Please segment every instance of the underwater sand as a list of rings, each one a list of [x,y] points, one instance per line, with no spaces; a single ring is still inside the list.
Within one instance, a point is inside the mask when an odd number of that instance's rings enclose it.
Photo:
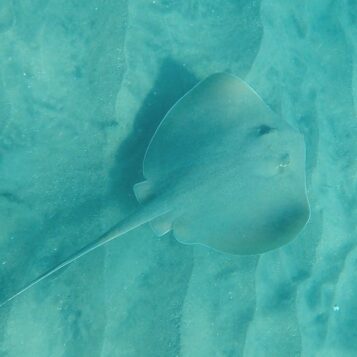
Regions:
[[[215,72],[229,71],[246,80],[275,111],[304,134],[307,152],[307,185],[312,214],[308,226],[296,240],[281,249],[259,256],[241,257],[226,256],[203,247],[184,246],[168,235],[157,239],[148,227],[144,227],[94,252],[30,290],[0,310],[0,357],[145,356],[191,357],[222,356],[267,357],[304,356],[357,356],[356,212],[357,122],[355,105],[357,98],[356,52],[357,46],[357,6],[353,1],[329,2],[321,0],[288,2],[284,0],[267,1],[155,0],[64,1],[32,0],[27,2],[4,0],[0,6],[0,257],[0,299],[4,298],[65,258],[135,209],[136,203],[131,186],[142,179],[142,159],[151,136],[168,109],[200,80]]]

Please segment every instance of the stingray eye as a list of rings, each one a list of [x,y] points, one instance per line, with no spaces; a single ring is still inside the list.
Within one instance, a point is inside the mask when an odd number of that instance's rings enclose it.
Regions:
[[[276,129],[268,125],[262,124],[256,128],[256,134],[258,137],[261,136],[266,135],[270,133]]]

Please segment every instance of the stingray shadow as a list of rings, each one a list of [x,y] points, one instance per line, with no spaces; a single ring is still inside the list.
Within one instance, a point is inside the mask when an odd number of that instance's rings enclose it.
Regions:
[[[156,129],[163,118],[168,111],[175,103],[179,99],[198,82],[198,79],[182,65],[168,58],[162,64],[157,78],[151,90],[146,97],[134,120],[133,129],[129,135],[119,146],[116,153],[114,164],[110,173],[111,182],[110,193],[111,197],[120,198],[120,205],[128,208],[135,202],[132,188],[135,183],[143,180],[142,165],[145,153],[149,143]]]

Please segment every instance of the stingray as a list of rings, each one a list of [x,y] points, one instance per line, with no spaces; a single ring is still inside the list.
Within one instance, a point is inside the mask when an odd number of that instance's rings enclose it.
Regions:
[[[5,301],[2,305],[57,271],[106,243],[148,222],[155,234],[161,236],[171,232],[178,241],[187,244],[200,244],[225,253],[242,255],[259,254],[280,247],[294,239],[307,223],[310,211],[306,192],[305,175],[305,146],[303,136],[285,121],[274,113],[247,83],[230,74],[217,73],[199,83],[179,100],[168,112],[158,127],[148,146],[143,163],[144,181],[134,185],[134,192],[139,204],[138,209],[111,229],[60,264],[36,279]]]

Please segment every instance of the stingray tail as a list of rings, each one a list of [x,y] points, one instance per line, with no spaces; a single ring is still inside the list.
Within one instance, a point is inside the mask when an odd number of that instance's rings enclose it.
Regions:
[[[158,210],[150,206],[144,206],[126,218],[121,221],[97,239],[94,241],[88,244],[58,265],[43,274],[28,284],[16,293],[4,301],[0,303],[0,308],[35,285],[61,269],[94,250],[116,238],[117,238],[134,229],[168,212],[162,209]]]

